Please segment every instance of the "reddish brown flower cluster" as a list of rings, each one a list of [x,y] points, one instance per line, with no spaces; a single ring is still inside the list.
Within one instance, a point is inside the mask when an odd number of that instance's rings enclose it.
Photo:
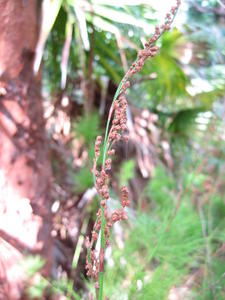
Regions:
[[[104,209],[104,236],[105,246],[109,246],[109,239],[110,229],[114,223],[118,221],[127,219],[127,215],[124,209],[130,205],[130,201],[128,198],[128,190],[124,185],[121,189],[121,208],[115,211],[110,214],[108,212],[107,205],[107,201],[109,198],[109,193],[107,183],[108,174],[105,171],[107,167],[105,165],[105,169],[100,172],[96,170],[95,172],[96,178],[96,188],[99,194],[102,198],[101,205]],[[95,242],[97,241],[99,232],[101,228],[101,215],[102,211],[100,207],[96,215],[97,219],[93,229],[92,234],[91,241],[86,237],[86,246],[89,251],[89,255],[87,256],[86,263],[87,275],[93,277],[96,281],[101,270],[100,257],[96,257],[96,251],[92,249]]]
[[[128,191],[126,186],[123,186],[121,189],[121,201],[122,201],[121,203],[122,207],[130,206],[130,202],[128,196]]]
[[[136,61],[132,64],[124,78],[126,82],[125,81],[126,85],[128,82],[127,80],[131,78],[137,73],[141,70],[147,58],[152,57],[154,57],[157,53],[159,49],[158,47],[154,45],[155,43],[160,37],[164,32],[170,30],[174,17],[182,1],[178,0],[176,0],[176,5],[171,8],[170,13],[167,13],[164,24],[155,27],[155,32],[148,42],[145,43],[145,45],[144,49],[143,49],[138,52],[138,56]]]
[[[109,232],[112,225],[114,223],[121,220],[126,220],[127,216],[125,211],[125,207],[129,206],[130,202],[128,198],[128,191],[126,187],[122,187],[121,192],[121,200],[122,206],[120,210],[116,210],[110,216],[107,209],[107,201],[109,198],[109,189],[108,182],[109,176],[107,172],[111,169],[112,160],[111,158],[115,153],[115,149],[110,149],[113,144],[121,138],[121,134],[126,128],[126,111],[127,103],[125,97],[122,96],[121,95],[114,105],[114,117],[107,144],[107,158],[104,165],[101,170],[102,171],[97,170],[97,161],[100,155],[100,151],[102,140],[102,136],[97,136],[95,144],[95,157],[92,171],[95,176],[95,186],[98,193],[101,198],[101,207],[96,214],[97,218],[92,232],[91,241],[86,237],[86,246],[89,253],[87,257],[86,262],[87,275],[92,277],[97,281],[99,274],[101,270],[101,262],[102,258],[97,256],[97,254],[93,247],[98,238],[99,233],[101,228],[102,215],[102,209],[103,207],[104,231],[104,236],[105,246],[109,245]],[[103,254],[104,259],[104,251]]]
[[[127,109],[126,91],[130,86],[130,79],[141,70],[147,58],[155,56],[158,51],[158,47],[154,45],[159,38],[165,31],[169,30],[174,17],[177,11],[181,1],[177,0],[176,5],[171,8],[170,13],[167,14],[163,25],[155,27],[155,32],[148,42],[145,45],[144,49],[139,51],[136,61],[133,63],[124,77],[119,88],[118,94],[111,107],[108,119],[108,125],[111,121],[111,127],[108,135],[106,136],[103,149],[104,153],[103,164],[101,170],[97,170],[97,162],[100,155],[102,141],[102,137],[98,136],[95,143],[95,157],[92,171],[95,178],[95,186],[98,193],[101,198],[101,207],[97,213],[97,218],[92,233],[91,240],[86,239],[86,245],[88,252],[86,263],[87,275],[92,276],[97,283],[99,277],[99,273],[104,271],[104,254],[105,248],[109,243],[109,232],[112,224],[121,220],[126,220],[127,216],[125,208],[129,206],[130,202],[127,189],[124,185],[121,189],[121,208],[109,214],[107,207],[107,202],[110,197],[109,194],[109,175],[108,171],[111,169],[112,157],[115,153],[115,149],[111,149],[114,144],[123,138],[125,138],[123,134],[126,130],[127,117],[126,113]],[[102,245],[102,237],[101,240],[101,245],[98,257],[94,247],[99,235],[99,231],[103,228],[104,245]]]
[[[126,117],[127,102],[126,98],[124,94],[129,85],[127,84],[128,82],[122,86],[122,88],[121,93],[119,97],[114,103],[113,107],[114,113],[114,117],[112,123],[111,129],[109,133],[109,135],[107,147],[110,149],[110,148],[113,144],[121,139],[122,133],[126,130],[127,116]]]

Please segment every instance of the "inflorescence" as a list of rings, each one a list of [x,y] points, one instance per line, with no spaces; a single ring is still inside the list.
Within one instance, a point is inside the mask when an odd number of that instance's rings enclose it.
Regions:
[[[182,1],[177,0],[176,5],[172,7],[169,13],[167,13],[164,24],[155,27],[155,31],[152,37],[145,44],[144,49],[139,51],[136,61],[132,64],[122,80],[113,101],[109,114],[108,121],[108,125],[111,124],[111,127],[109,131],[107,126],[103,148],[104,153],[102,166],[99,171],[97,167],[97,162],[101,152],[102,141],[102,136],[97,136],[95,144],[95,156],[92,170],[95,180],[95,185],[97,192],[101,199],[100,204],[101,206],[97,213],[97,218],[91,236],[91,241],[87,236],[86,241],[86,246],[88,250],[86,265],[87,275],[92,277],[96,283],[96,288],[99,289],[99,274],[104,271],[104,255],[105,249],[109,244],[109,235],[110,229],[115,222],[127,219],[127,214],[125,210],[130,204],[129,196],[127,187],[123,186],[121,189],[121,208],[109,213],[107,206],[107,202],[110,197],[109,194],[109,181],[110,177],[109,172],[111,170],[112,158],[115,154],[115,150],[111,148],[115,143],[123,139],[127,140],[127,136],[124,134],[126,130],[127,116],[126,112],[127,108],[126,92],[130,85],[130,79],[143,68],[146,59],[154,57],[157,53],[159,49],[155,44],[156,42],[164,32],[169,30],[178,9]],[[101,243],[100,250],[98,254],[95,248],[95,244],[101,231]]]

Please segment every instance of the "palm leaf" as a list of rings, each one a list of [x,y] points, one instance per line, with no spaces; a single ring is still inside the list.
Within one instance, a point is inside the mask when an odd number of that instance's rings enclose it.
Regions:
[[[152,31],[154,27],[148,23],[129,14],[125,12],[124,11],[106,7],[107,6],[94,5],[93,7],[93,11],[90,12],[92,12],[96,15],[101,16],[99,17],[104,18],[109,20],[112,22],[123,24],[135,25],[136,27],[145,28],[145,30]]]
[[[79,29],[81,37],[84,47],[85,50],[88,51],[90,50],[90,45],[88,35],[86,20],[85,14],[80,5],[79,6],[79,2],[75,2],[74,9],[76,16],[76,17],[78,21]]]
[[[68,13],[68,19],[66,25],[66,31],[65,35],[66,37],[63,48],[62,54],[61,65],[60,64],[61,70],[61,88],[64,89],[66,85],[67,71],[68,62],[70,49],[71,42],[72,40],[73,24],[71,16]]]
[[[38,72],[42,58],[46,41],[53,26],[59,11],[62,4],[62,0],[57,0],[53,1],[49,0],[43,0],[42,5],[42,19],[39,37],[38,42],[36,47],[36,51],[33,68],[35,74]]]
[[[186,136],[190,134],[193,134],[193,129],[197,129],[197,125],[201,125],[200,118],[201,120],[205,119],[204,124],[205,125],[210,122],[211,113],[211,111],[210,114],[202,114],[208,112],[209,112],[207,108],[205,107],[197,107],[199,108],[194,108],[181,110],[174,114],[173,117],[171,124],[170,122],[169,130],[174,133],[179,135]]]

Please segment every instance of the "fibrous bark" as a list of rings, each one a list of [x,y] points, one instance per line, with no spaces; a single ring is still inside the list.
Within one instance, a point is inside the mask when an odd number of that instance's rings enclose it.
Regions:
[[[33,76],[32,69],[33,57],[38,35],[37,0],[26,1],[18,0],[0,0],[0,122],[0,254],[0,299],[19,299],[23,291],[26,275],[20,266],[20,262],[27,254],[40,254],[47,260],[42,274],[48,275],[50,270],[52,245],[51,232],[51,171],[48,153],[48,144],[46,136],[40,92],[40,83],[38,78]]]

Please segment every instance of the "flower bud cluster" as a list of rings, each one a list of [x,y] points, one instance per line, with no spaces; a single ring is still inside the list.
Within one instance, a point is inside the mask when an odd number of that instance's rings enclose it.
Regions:
[[[123,186],[121,189],[121,203],[122,207],[129,207],[130,205],[130,201],[128,195],[128,190],[126,186]]]
[[[108,212],[107,205],[107,201],[109,198],[109,188],[107,184],[108,175],[104,169],[100,172],[95,170],[96,180],[96,188],[98,193],[101,197],[101,205],[104,209],[104,236],[105,246],[107,247],[109,244],[110,229],[114,223],[123,220],[127,220],[127,215],[124,209],[129,206],[130,202],[128,192],[128,190],[124,185],[121,189],[121,208],[116,210],[110,214]],[[91,241],[86,237],[86,247],[88,250],[89,254],[86,259],[86,265],[87,275],[92,277],[95,280],[97,280],[99,275],[100,269],[100,257],[97,258],[96,251],[92,250],[95,243],[96,243],[101,227],[101,215],[102,211],[101,207],[96,214],[96,221],[92,233],[91,237]],[[110,155],[114,154],[114,151],[110,150]],[[111,164],[111,158],[108,162],[108,164]],[[107,167],[105,164],[105,170]]]
[[[156,45],[155,47],[154,44],[160,37],[164,32],[170,30],[172,22],[177,11],[182,1],[178,0],[176,0],[176,5],[172,7],[169,13],[167,13],[164,24],[155,27],[155,31],[152,37],[145,44],[145,45],[144,49],[143,49],[138,52],[138,56],[136,61],[132,64],[127,73],[125,76],[126,80],[129,78],[133,77],[136,73],[140,72],[147,58],[152,57],[154,57],[157,53],[159,49]]]
[[[110,148],[113,144],[117,142],[122,138],[122,134],[125,132],[126,128],[127,118],[126,114],[127,106],[127,102],[124,92],[125,94],[125,90],[126,90],[124,86],[122,86],[123,90],[120,95],[118,99],[114,103],[114,117],[112,121],[112,125],[109,133],[108,144],[107,146]],[[125,84],[126,87],[129,85]]]
[[[95,144],[95,155],[96,159],[98,159],[100,155],[100,148],[102,141],[102,136],[97,136]]]

